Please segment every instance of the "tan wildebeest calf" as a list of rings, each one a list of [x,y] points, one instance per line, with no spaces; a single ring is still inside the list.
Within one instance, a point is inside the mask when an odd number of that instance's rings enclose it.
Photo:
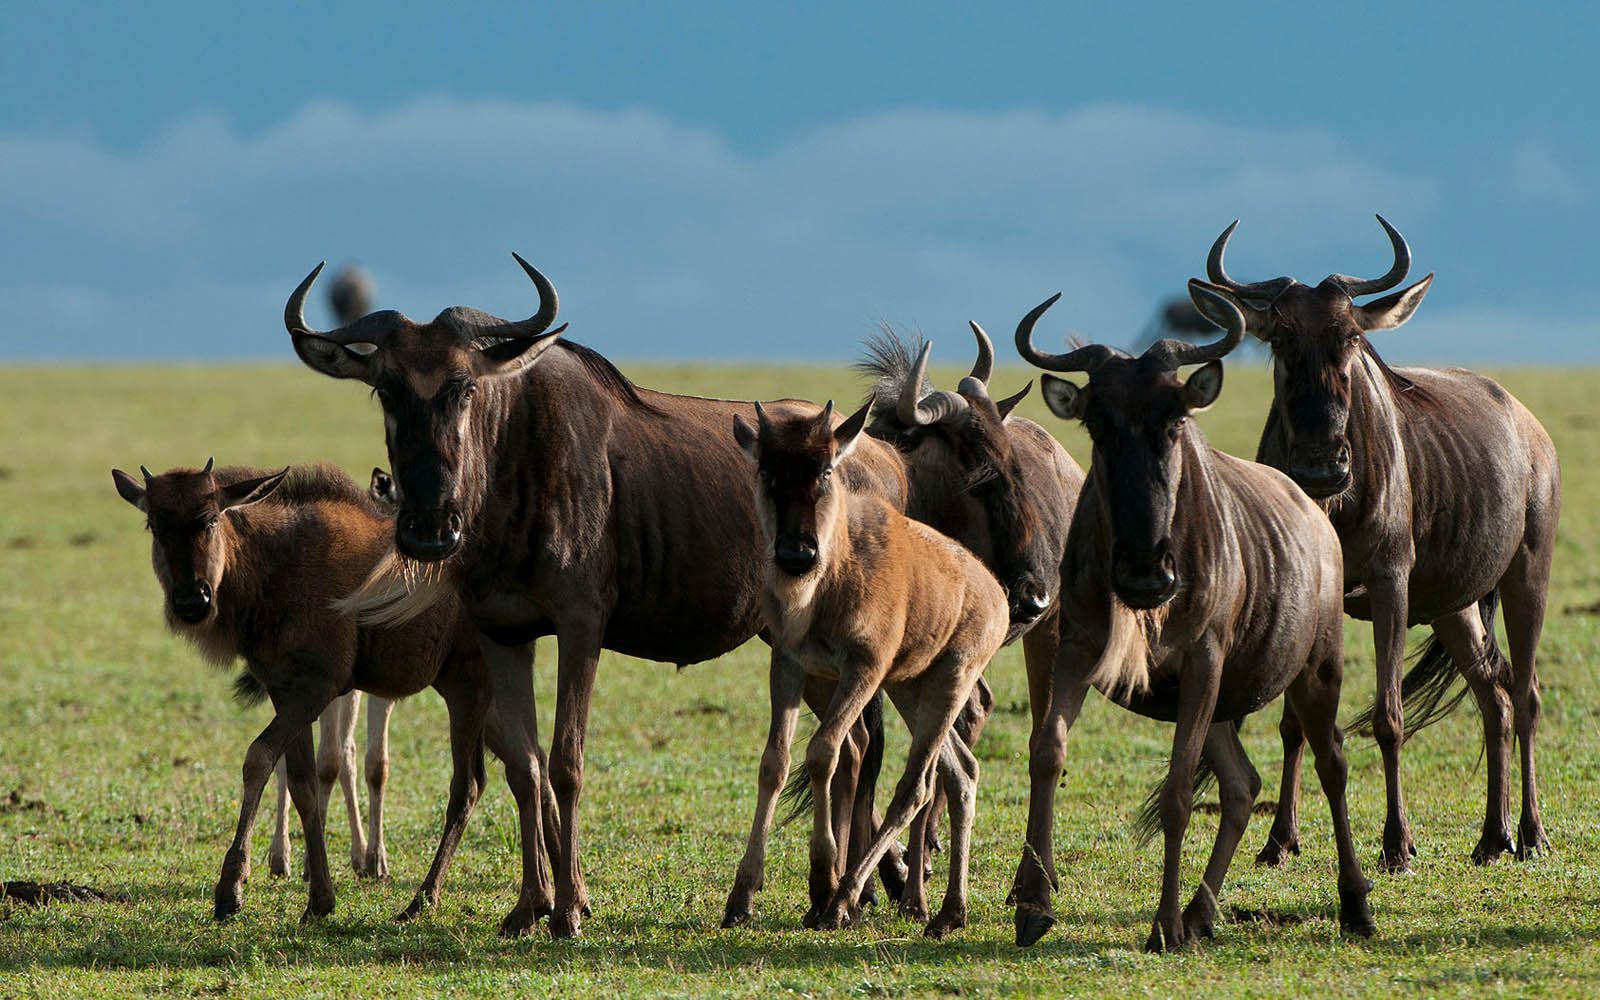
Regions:
[[[734,438],[757,465],[755,502],[769,556],[762,606],[775,651],[771,681],[772,722],[760,769],[757,811],[739,878],[758,878],[807,673],[837,679],[835,693],[805,754],[814,802],[808,927],[835,928],[850,920],[874,865],[933,795],[936,768],[948,796],[951,825],[950,878],[943,906],[925,928],[936,939],[966,924],[966,878],[978,768],[971,751],[950,731],[983,670],[1006,637],[1009,621],[1006,593],[974,555],[932,529],[908,518],[879,497],[852,493],[833,471],[858,442],[871,404],[834,428],[831,402],[819,415],[769,419],[758,403],[756,429],[735,415]],[[875,839],[847,870],[835,839],[829,795],[843,740],[855,720],[880,687],[887,692],[913,733],[907,765]]]

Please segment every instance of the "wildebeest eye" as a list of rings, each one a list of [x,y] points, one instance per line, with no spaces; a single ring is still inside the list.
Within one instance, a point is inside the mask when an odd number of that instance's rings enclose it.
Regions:
[[[462,386],[461,393],[461,397],[463,401],[470,400],[474,395],[476,391],[476,383],[469,381]]]

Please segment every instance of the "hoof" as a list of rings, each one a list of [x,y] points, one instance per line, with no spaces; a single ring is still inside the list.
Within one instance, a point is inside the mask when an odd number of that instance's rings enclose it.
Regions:
[[[390,881],[390,873],[387,860],[386,852],[373,853],[369,852],[365,858],[362,866],[357,871],[358,876],[385,882]]]
[[[740,882],[736,881],[726,902],[721,927],[725,929],[743,925],[751,921],[754,888]]]
[[[1505,854],[1515,852],[1515,848],[1509,835],[1505,833],[1483,835],[1473,850],[1471,856],[1473,863],[1479,866],[1486,866],[1492,864]]]
[[[897,911],[900,916],[919,922],[926,922],[930,916],[925,902],[902,897],[898,905]]]
[[[1020,947],[1030,947],[1043,937],[1055,925],[1056,919],[1048,907],[1025,903],[1017,906],[1014,920],[1016,933],[1016,944]]]
[[[878,872],[886,894],[890,901],[897,902],[901,899],[904,892],[907,872],[903,864],[887,857],[879,864]]]
[[[924,936],[933,940],[941,940],[957,930],[966,926],[967,922],[967,917],[964,907],[953,910],[942,909],[927,925],[924,930]]]
[[[1288,860],[1291,855],[1297,856],[1301,853],[1298,838],[1293,838],[1286,844],[1282,844],[1271,838],[1257,855],[1255,860],[1256,866],[1269,867],[1278,867]]]
[[[571,939],[580,937],[583,914],[583,909],[581,905],[575,905],[564,911],[552,911],[549,918],[549,930],[554,939]]]
[[[1541,823],[1528,824],[1524,823],[1520,827],[1515,856],[1518,860],[1528,860],[1551,852],[1552,848]]]
[[[321,901],[314,900],[309,902],[300,919],[301,924],[308,924],[328,916],[334,911],[334,904],[332,900]]]
[[[287,857],[275,856],[269,856],[268,865],[269,877],[275,879],[287,876],[289,869],[288,861]]]
[[[242,885],[227,887],[219,885],[215,891],[213,916],[215,921],[221,922],[236,914],[242,907]]]
[[[1207,902],[1202,902],[1198,896],[1183,913],[1184,934],[1187,940],[1197,941],[1202,939],[1211,940],[1215,938],[1215,909]]]
[[[1157,954],[1175,950],[1187,943],[1181,928],[1173,930],[1163,930],[1159,922],[1153,925],[1152,930],[1144,946],[1145,953]]]
[[[538,915],[532,907],[525,906],[519,903],[500,923],[499,932],[501,936],[514,938],[528,934],[537,923]]]
[[[820,931],[834,931],[847,926],[851,923],[848,908],[841,904],[829,905],[829,907],[817,915],[813,928]]]
[[[394,916],[393,923],[407,923],[415,919],[431,906],[420,892],[404,910]]]
[[[1376,929],[1375,921],[1369,909],[1363,901],[1358,912],[1347,914],[1341,906],[1340,922],[1341,934],[1347,937],[1371,938],[1374,934]]]

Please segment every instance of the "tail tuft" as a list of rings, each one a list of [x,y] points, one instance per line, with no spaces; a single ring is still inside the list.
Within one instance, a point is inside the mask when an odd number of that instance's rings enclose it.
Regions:
[[[249,672],[242,672],[235,680],[233,686],[233,695],[236,701],[242,705],[252,707],[265,701],[268,695],[267,688]]]
[[[1402,743],[1419,731],[1450,715],[1471,692],[1465,684],[1456,689],[1456,682],[1463,676],[1436,635],[1429,639],[1402,680],[1401,689],[1402,713],[1404,724]],[[1498,592],[1492,591],[1478,602],[1479,615],[1486,632],[1486,640],[1477,663],[1469,665],[1469,669],[1484,669],[1509,680],[1509,666],[1498,646],[1495,632]],[[1365,738],[1374,738],[1377,700],[1355,717],[1344,728],[1348,733]]]

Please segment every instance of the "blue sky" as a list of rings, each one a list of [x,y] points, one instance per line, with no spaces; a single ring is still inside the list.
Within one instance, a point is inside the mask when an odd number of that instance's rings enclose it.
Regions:
[[[1594,69],[1600,14],[1593,5],[1493,5],[1466,0],[1451,4],[1094,4],[570,4],[392,14],[395,5],[8,4],[6,58],[0,64],[0,281],[10,316],[0,335],[0,359],[290,358],[279,316],[287,293],[316,262],[358,260],[376,276],[381,302],[421,319],[457,303],[517,317],[534,311],[533,293],[508,253],[519,250],[556,282],[573,337],[617,358],[843,359],[878,321],[914,326],[965,351],[969,317],[1002,334],[1032,305],[1060,289],[1054,329],[1116,344],[1133,340],[1162,299],[1201,271],[1212,238],[1239,217],[1229,268],[1244,279],[1384,271],[1388,247],[1371,214],[1383,212],[1412,242],[1415,275],[1439,273],[1419,317],[1378,345],[1393,360],[1600,362],[1600,329],[1589,295],[1600,219],[1600,76]]]

